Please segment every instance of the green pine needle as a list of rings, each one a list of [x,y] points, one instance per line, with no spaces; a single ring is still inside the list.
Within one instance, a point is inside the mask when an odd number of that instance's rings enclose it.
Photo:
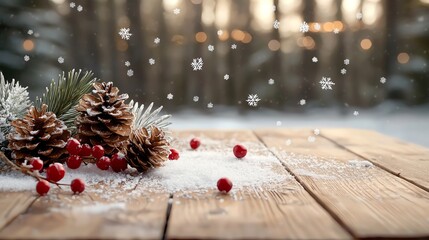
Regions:
[[[36,107],[40,108],[42,104],[48,105],[48,111],[55,113],[58,118],[63,121],[73,133],[75,129],[74,122],[78,114],[75,107],[84,94],[88,93],[92,88],[93,83],[98,80],[96,78],[92,78],[94,73],[86,71],[81,77],[81,70],[77,71],[73,70],[69,71],[66,78],[64,71],[59,77],[57,81],[52,80],[50,85],[40,99],[38,96],[36,99]]]

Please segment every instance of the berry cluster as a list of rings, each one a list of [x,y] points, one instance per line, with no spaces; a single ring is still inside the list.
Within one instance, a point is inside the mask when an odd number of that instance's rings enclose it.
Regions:
[[[67,160],[67,166],[71,169],[76,169],[80,167],[83,161],[86,164],[85,160],[95,160],[96,165],[99,169],[103,170],[107,170],[111,167],[114,172],[120,172],[126,170],[128,166],[125,156],[121,153],[117,153],[113,154],[110,159],[108,156],[104,156],[104,148],[100,145],[96,145],[92,147],[88,144],[81,144],[78,139],[71,138],[68,142],[66,147],[70,155]]]

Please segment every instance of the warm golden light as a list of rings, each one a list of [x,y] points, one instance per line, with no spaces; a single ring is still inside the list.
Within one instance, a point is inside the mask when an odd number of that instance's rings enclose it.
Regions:
[[[400,53],[399,53],[397,57],[397,61],[402,64],[404,64],[408,63],[410,58],[409,56],[410,55],[404,52]]]
[[[309,36],[307,36],[302,39],[302,44],[305,48],[309,49],[313,49],[315,46],[315,42],[313,38]]]
[[[236,29],[235,29],[231,32],[231,36],[234,40],[238,41],[242,41],[245,37],[245,33],[243,31]]]
[[[281,46],[279,41],[274,39],[272,40],[270,40],[268,44],[268,48],[272,51],[278,51],[280,49],[280,45]]]
[[[252,35],[247,32],[245,32],[245,35],[242,41],[244,43],[250,43],[252,40]]]
[[[370,39],[365,39],[367,38],[363,39],[362,39],[360,43],[360,45],[363,50],[367,50],[371,48],[372,47],[372,43]]]
[[[183,44],[185,40],[184,36],[180,35],[174,35],[171,40],[172,42],[176,44],[181,45]]]
[[[327,22],[323,24],[323,30],[326,32],[332,32],[334,29],[334,24],[331,22]]]
[[[196,41],[200,43],[204,43],[207,39],[207,37],[206,33],[202,32],[198,32],[197,34],[196,32],[195,39]]]
[[[28,51],[32,51],[33,50],[35,45],[33,41],[29,39],[28,39],[23,42],[23,46],[24,50]]]
[[[220,31],[218,35],[218,36],[221,41],[225,41],[228,40],[229,36],[228,32],[226,31]]]
[[[342,22],[340,21],[334,21],[333,24],[335,30],[335,28],[341,31],[343,30],[344,26]]]

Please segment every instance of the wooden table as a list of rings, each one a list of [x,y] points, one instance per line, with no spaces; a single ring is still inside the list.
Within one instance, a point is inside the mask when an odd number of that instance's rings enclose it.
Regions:
[[[73,196],[69,193],[57,193],[56,201],[50,201],[31,192],[0,192],[0,238],[39,239],[65,238],[80,239],[110,239],[114,238],[137,239],[330,239],[393,238],[416,238],[429,239],[429,149],[394,139],[371,131],[351,129],[320,129],[320,135],[315,135],[311,129],[283,129],[277,128],[251,131],[183,131],[174,133],[177,139],[190,139],[191,135],[223,141],[229,139],[255,142],[252,151],[275,155],[279,162],[277,171],[292,175],[292,180],[279,185],[278,189],[272,190],[257,188],[238,191],[234,196],[244,196],[238,200],[227,196],[220,202],[215,191],[210,191],[190,197],[174,194],[153,191],[141,196],[130,196],[126,205],[113,211],[99,213],[91,211],[75,212],[71,210],[57,211],[52,210],[61,202],[71,205],[85,201],[115,204],[115,198],[101,199],[96,193],[88,192],[79,196]],[[370,161],[374,167],[352,170],[340,167],[350,163],[350,158]],[[309,156],[305,161],[293,160],[298,156]],[[120,195],[127,196],[133,189],[125,189]],[[221,213],[212,209],[222,209]],[[357,173],[365,170],[365,174]],[[137,180],[135,189],[139,187]]]

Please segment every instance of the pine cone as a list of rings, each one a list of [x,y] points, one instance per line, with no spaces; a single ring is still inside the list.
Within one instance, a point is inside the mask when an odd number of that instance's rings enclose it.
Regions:
[[[17,119],[12,121],[11,124],[15,129],[7,136],[9,142],[8,147],[12,150],[11,157],[21,163],[26,159],[33,157],[39,157],[44,163],[45,167],[54,162],[64,162],[67,155],[67,151],[65,147],[70,136],[70,132],[68,131],[66,126],[61,120],[57,119],[55,114],[51,112],[47,112],[47,105],[43,104],[39,112],[33,105],[23,119]]]
[[[122,151],[125,153],[126,160],[130,166],[136,168],[140,172],[145,172],[150,169],[160,167],[164,161],[168,159],[169,152],[168,147],[168,141],[165,139],[164,132],[159,129],[155,127],[151,127],[150,132],[145,128],[135,131],[131,132],[130,138],[127,144]]]
[[[81,114],[77,117],[76,121],[78,132],[78,137],[82,143],[89,143],[93,145],[99,145],[103,146],[107,155],[110,155],[116,152],[128,139],[131,132],[131,126],[133,119],[133,115],[130,111],[130,106],[124,103],[124,100],[128,99],[128,95],[124,94],[118,95],[119,89],[113,86],[113,82],[105,83],[101,83],[97,82],[92,85],[96,89],[90,94],[85,94],[80,101],[76,109]]]

